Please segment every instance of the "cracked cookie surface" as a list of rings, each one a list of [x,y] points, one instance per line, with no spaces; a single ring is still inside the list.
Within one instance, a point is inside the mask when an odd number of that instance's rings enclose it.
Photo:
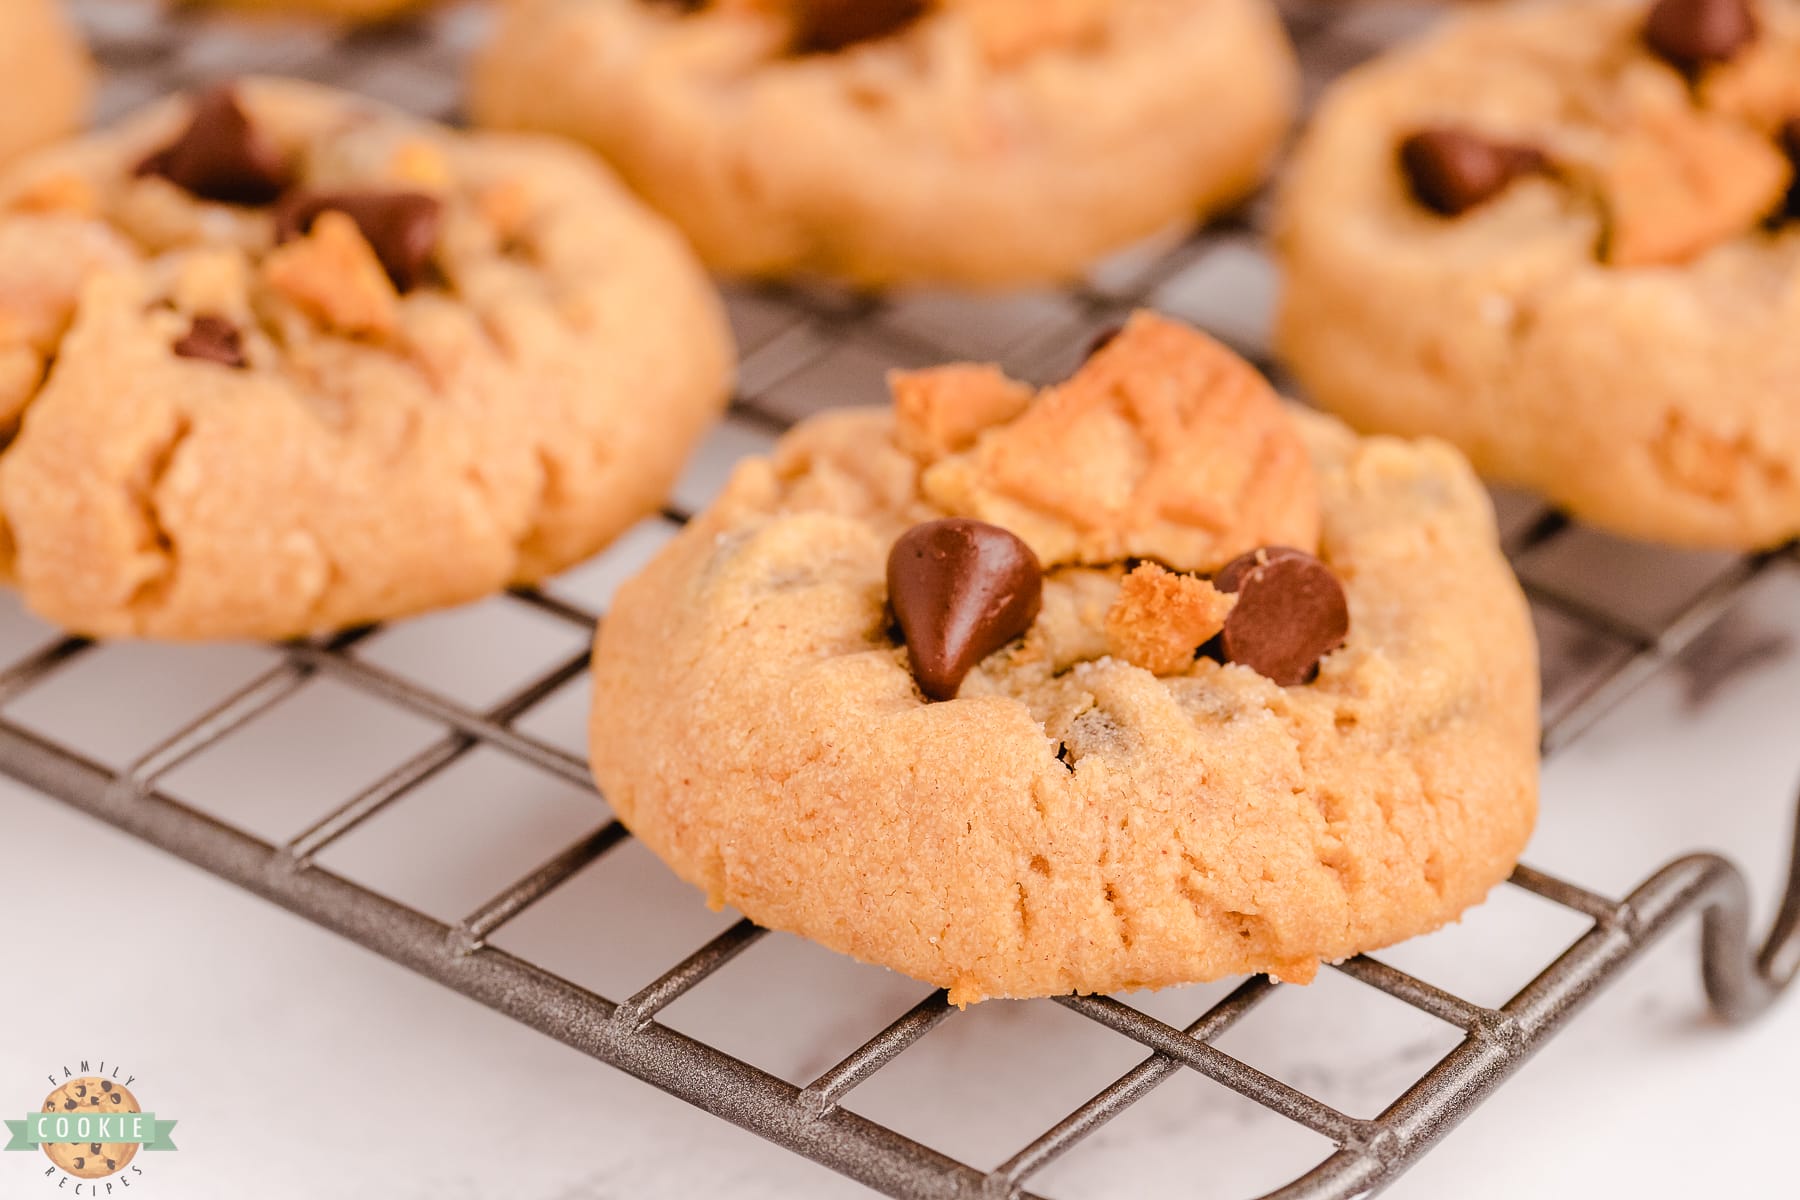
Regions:
[[[565,133],[596,147],[648,200],[680,224],[711,266],[736,275],[825,274],[866,286],[933,282],[1002,285],[1068,278],[1111,249],[1233,202],[1258,182],[1291,121],[1297,87],[1292,52],[1267,0],[954,0],[866,5],[889,14],[885,22],[843,16],[863,6],[822,0],[523,0],[508,7],[473,73],[471,111],[483,124]]]
[[[7,0],[0,8],[0,164],[11,160],[23,152],[67,134],[79,125],[87,110],[93,83],[93,71],[87,53],[68,20],[60,12],[58,0]]]
[[[1329,417],[1283,408],[1252,370],[1206,337],[1141,315],[1066,384],[1020,400],[993,371],[951,367],[897,378],[898,409],[835,411],[802,423],[766,459],[743,463],[720,498],[620,592],[598,638],[591,748],[597,781],[618,815],[684,878],[757,921],[949,988],[954,1001],[1161,986],[1254,971],[1307,981],[1321,964],[1441,926],[1504,880],[1531,830],[1536,805],[1536,652],[1524,601],[1497,547],[1489,501],[1460,455],[1440,443],[1356,437]],[[974,516],[927,480],[966,445],[1003,444],[1102,379],[1123,397],[1111,445],[1150,461],[1172,410],[1208,414],[1174,441],[1242,445],[1232,424],[1252,423],[1265,445],[1298,447],[1309,484],[1292,499],[1296,533],[1341,582],[1350,610],[1348,641],[1324,657],[1313,682],[1284,688],[1254,671],[1193,652],[1232,612],[1232,601],[1202,579],[1236,553],[1236,539],[1176,540],[1188,557],[1160,564],[1086,558],[1052,527],[1016,527],[1043,565],[1041,608],[1025,636],[986,656],[945,703],[924,700],[895,631],[886,573],[891,546],[921,522]],[[1130,526],[1130,508],[1095,520],[1123,530],[1103,551],[1134,556],[1159,525]],[[1195,504],[1176,519],[1195,530],[1217,524],[1218,514]],[[948,420],[956,396],[967,397],[969,421]]]
[[[466,601],[577,563],[660,503],[689,449],[723,407],[730,367],[729,337],[709,282],[675,234],[578,150],[535,139],[453,133],[343,94],[291,81],[251,80],[211,104],[215,131],[249,126],[250,141],[182,140],[200,111],[192,98],[171,99],[112,130],[36,154],[0,178],[0,413],[8,438],[0,457],[0,561],[31,609],[86,634],[186,638],[295,636]],[[204,200],[188,187],[218,192],[287,192],[284,202],[243,205]],[[296,225],[293,202],[326,208]]]
[[[1793,187],[1800,140],[1800,5],[1791,0],[1753,0],[1749,35],[1692,62],[1650,35],[1651,5],[1607,0],[1587,5],[1540,5],[1449,15],[1437,31],[1348,75],[1328,92],[1295,157],[1278,206],[1275,237],[1286,277],[1277,344],[1311,396],[1365,430],[1449,438],[1487,475],[1539,491],[1578,517],[1627,535],[1684,544],[1753,549],[1800,535],[1800,223],[1800,190]],[[1425,164],[1403,162],[1420,133],[1471,139]],[[1741,0],[1664,0],[1664,21],[1685,9],[1734,8]],[[1535,155],[1527,170],[1499,171],[1493,147]],[[1422,200],[1407,172],[1437,167]],[[1694,38],[1731,22],[1695,25]]]

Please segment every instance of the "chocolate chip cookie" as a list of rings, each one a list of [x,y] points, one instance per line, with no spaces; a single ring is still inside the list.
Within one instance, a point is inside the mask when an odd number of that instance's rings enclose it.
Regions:
[[[68,1082],[46,1097],[42,1111],[72,1116],[142,1112],[139,1104],[129,1091],[111,1080],[98,1077],[82,1077]],[[97,1179],[115,1174],[129,1163],[139,1150],[138,1143],[83,1142],[70,1144],[46,1142],[42,1147],[47,1157],[63,1171],[80,1179]]]
[[[92,87],[92,67],[82,43],[60,11],[57,0],[8,0],[0,6],[0,162],[10,161],[20,153],[67,134],[78,126],[86,113]]]
[[[1311,396],[1366,430],[1442,435],[1462,447],[1485,474],[1540,491],[1578,517],[1628,535],[1685,544],[1753,549],[1800,535],[1800,199],[1800,4],[1792,0],[1604,0],[1459,13],[1423,40],[1351,73],[1328,92],[1297,154],[1278,209],[1277,240],[1287,279],[1278,343]]]
[[[723,406],[732,355],[715,294],[680,239],[580,151],[541,140],[448,132],[341,93],[293,82],[254,80],[163,103],[113,130],[37,154],[0,178],[0,507],[6,525],[0,564],[34,611],[80,633],[175,638],[284,637],[399,616],[538,579],[583,559],[660,503],[687,452]]]
[[[496,36],[478,60],[470,109],[482,124],[565,133],[596,147],[655,206],[675,219],[714,268],[737,276],[824,273],[867,286],[920,282],[1003,285],[1067,278],[1113,248],[1231,203],[1259,180],[1292,118],[1296,78],[1291,50],[1268,0],[524,0],[506,7]]]
[[[1527,607],[1499,551],[1488,498],[1459,454],[1439,442],[1356,437],[1332,419],[1285,406],[1253,369],[1201,333],[1141,314],[1063,384],[1037,391],[982,365],[896,374],[893,409],[831,412],[802,423],[765,459],[742,464],[719,499],[620,592],[598,638],[591,748],[596,778],[622,821],[715,904],[948,988],[954,1002],[1167,985],[1254,971],[1305,982],[1319,966],[1450,922],[1508,874],[1533,825],[1536,792],[1537,664]]]

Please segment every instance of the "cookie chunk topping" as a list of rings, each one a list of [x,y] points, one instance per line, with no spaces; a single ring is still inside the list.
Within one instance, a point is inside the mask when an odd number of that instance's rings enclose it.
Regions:
[[[1492,140],[1463,128],[1435,126],[1410,135],[1401,144],[1398,155],[1417,201],[1441,215],[1455,217],[1495,197],[1518,178],[1548,169],[1546,156],[1534,147]]]
[[[1047,567],[1149,559],[1181,571],[1212,571],[1246,551],[1271,543],[1316,548],[1319,522],[1317,488],[1308,454],[1279,399],[1255,370],[1215,341],[1166,319],[1142,312],[1065,383],[1040,391],[1016,417],[968,437],[968,448],[927,462],[920,483],[925,499],[946,512],[1002,525],[1024,540]],[[904,404],[899,414],[901,444],[928,442],[932,436]],[[897,393],[928,391],[944,380],[939,371],[897,376]],[[1006,404],[983,399],[998,413]]]
[[[1122,581],[1118,596],[1105,616],[1105,634],[1109,652],[1157,675],[1176,675],[1191,666],[1201,648],[1221,632],[1235,600],[1204,577],[1171,572],[1155,563],[1142,563],[1130,571]]]
[[[1684,72],[1695,73],[1712,63],[1729,61],[1754,41],[1757,35],[1757,24],[1749,0],[1661,0],[1651,9],[1644,31],[1645,41],[1655,53]]]
[[[970,670],[988,655],[1022,635],[1036,620],[1042,601],[1042,570],[1029,546],[1004,529],[969,519],[942,519],[921,524],[907,531],[893,546],[887,565],[888,595],[907,646],[913,674],[924,694],[933,700],[953,699]]]
[[[991,366],[966,364],[894,375],[895,447],[916,461],[915,482],[880,489],[918,512],[949,515],[911,527],[894,546],[888,565],[888,590],[921,688],[931,699],[948,699],[983,658],[1029,632],[1012,659],[1018,667],[1049,663],[1051,671],[1108,654],[1161,676],[1187,675],[1202,657],[1248,666],[1283,686],[1310,681],[1321,657],[1342,644],[1349,624],[1343,591],[1330,569],[1316,558],[1320,525],[1317,476],[1295,421],[1256,371],[1209,337],[1153,314],[1139,313],[1100,346],[1067,382],[1035,392]],[[1041,590],[1045,622],[1034,629]]]
[[[274,201],[291,182],[291,171],[277,148],[255,127],[241,105],[235,87],[224,83],[197,97],[189,125],[172,143],[143,160],[136,169],[139,176],[160,176],[202,199],[237,205],[262,205]]]

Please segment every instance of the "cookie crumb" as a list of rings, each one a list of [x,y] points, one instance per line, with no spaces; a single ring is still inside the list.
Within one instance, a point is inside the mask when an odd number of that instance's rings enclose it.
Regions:
[[[398,295],[378,257],[352,218],[333,209],[319,214],[310,235],[276,249],[263,264],[263,276],[272,288],[333,329],[346,334],[390,335],[395,328]]]
[[[1172,572],[1155,563],[1142,563],[1124,578],[1118,597],[1105,616],[1105,631],[1109,652],[1157,675],[1178,674],[1192,664],[1198,649],[1222,630],[1235,598],[1216,589],[1210,581],[1197,576]]]

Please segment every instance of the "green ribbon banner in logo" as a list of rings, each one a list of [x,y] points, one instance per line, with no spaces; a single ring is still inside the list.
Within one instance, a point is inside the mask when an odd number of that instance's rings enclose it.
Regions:
[[[177,1149],[169,1136],[177,1121],[159,1121],[153,1113],[67,1113],[33,1112],[20,1121],[6,1120],[4,1124],[11,1136],[4,1151],[21,1151],[35,1149],[41,1144],[116,1143],[140,1143],[145,1151],[173,1151]]]

